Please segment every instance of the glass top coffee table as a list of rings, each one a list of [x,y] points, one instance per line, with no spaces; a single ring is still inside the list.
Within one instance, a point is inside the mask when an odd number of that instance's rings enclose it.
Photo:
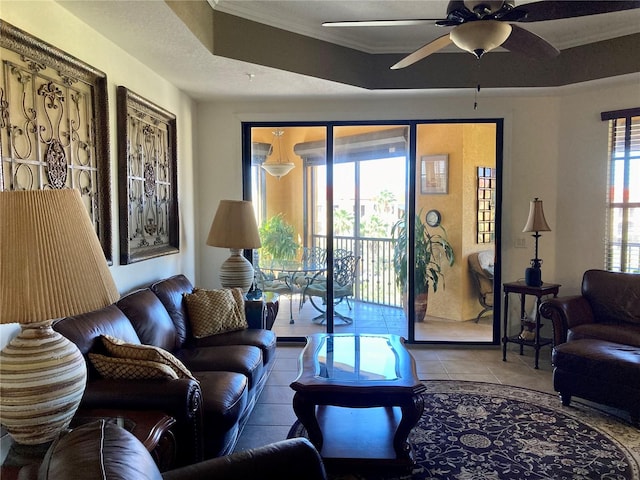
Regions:
[[[408,439],[409,433],[421,417],[424,407],[423,393],[426,387],[417,378],[414,359],[406,349],[402,337],[393,335],[354,334],[315,334],[307,337],[307,344],[300,357],[298,378],[290,385],[294,392],[293,407],[310,440],[316,447],[327,464],[352,463],[356,461],[394,466],[411,467],[414,462],[412,449]]]

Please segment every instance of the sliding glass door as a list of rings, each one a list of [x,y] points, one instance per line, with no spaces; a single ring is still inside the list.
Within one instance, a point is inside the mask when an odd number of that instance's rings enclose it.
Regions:
[[[471,266],[473,258],[481,257],[487,270],[500,264],[496,244],[499,239],[499,188],[501,121],[475,122],[411,122],[387,124],[244,124],[245,197],[253,201],[263,246],[254,253],[256,284],[270,298],[278,298],[279,312],[273,328],[280,339],[297,339],[316,332],[394,333],[417,342],[497,343],[499,332],[493,290],[481,298]],[[495,276],[487,284],[496,284]]]

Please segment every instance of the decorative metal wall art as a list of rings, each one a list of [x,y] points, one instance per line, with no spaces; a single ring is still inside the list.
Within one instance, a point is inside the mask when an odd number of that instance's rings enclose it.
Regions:
[[[496,184],[496,169],[491,167],[477,167],[477,243],[493,243],[495,240],[495,206]]]
[[[75,188],[79,190],[96,230],[108,263],[112,262],[110,195],[110,165],[108,121],[107,80],[105,74],[53,46],[38,39],[0,19],[0,56],[2,60],[0,79],[0,190],[30,190]]]
[[[128,264],[160,256],[179,252],[179,237],[177,189],[176,136],[176,120],[175,116],[122,86],[117,89],[119,206],[120,212],[120,264]]]

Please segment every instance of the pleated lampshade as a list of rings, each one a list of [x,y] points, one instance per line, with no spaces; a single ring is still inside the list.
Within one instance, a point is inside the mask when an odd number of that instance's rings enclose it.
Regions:
[[[74,189],[61,190],[7,191],[0,192],[0,323],[19,323],[23,331],[0,352],[0,421],[18,444],[39,444],[48,442],[69,425],[82,396],[86,382],[86,367],[84,358],[75,345],[52,329],[54,319],[102,308],[116,301],[119,295],[92,223],[78,191]]]

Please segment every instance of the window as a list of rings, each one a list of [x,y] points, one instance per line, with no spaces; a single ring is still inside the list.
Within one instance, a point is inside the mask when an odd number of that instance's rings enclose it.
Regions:
[[[608,214],[605,260],[606,270],[625,272],[640,273],[640,108],[602,113],[601,119],[609,122],[609,144],[607,200]]]

